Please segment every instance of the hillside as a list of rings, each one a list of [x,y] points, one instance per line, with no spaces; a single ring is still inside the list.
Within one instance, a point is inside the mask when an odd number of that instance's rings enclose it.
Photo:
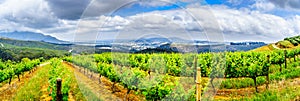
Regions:
[[[295,36],[293,37],[285,38],[284,40],[276,42],[277,43],[272,43],[268,45],[257,48],[251,51],[268,51],[282,49],[295,49],[300,47],[300,36]]]
[[[53,57],[62,57],[68,55],[69,55],[68,50],[69,48],[70,50],[70,46],[66,45],[60,45],[52,44],[44,42],[30,41],[24,41],[9,39],[0,38],[0,57],[2,60],[6,60],[19,61],[23,58],[27,57],[28,58],[33,59],[42,57],[45,59],[49,59]]]
[[[55,57],[62,57],[70,54],[67,51],[59,50],[46,49],[38,48],[34,48],[22,47],[10,45],[9,47],[0,47],[0,57],[1,59],[7,61],[5,60],[19,61],[23,58],[35,59],[38,58],[49,59]]]
[[[25,47],[32,48],[40,48],[47,49],[62,50],[69,50],[70,48],[70,43],[69,45],[65,45],[53,44],[45,42],[31,41],[25,41],[10,39],[4,38],[0,38],[1,47],[8,47],[12,45],[15,46]]]
[[[2,32],[0,33],[0,37],[5,38],[20,40],[27,41],[39,41],[53,43],[62,44],[69,43],[64,41],[63,41],[51,36],[42,34],[41,33],[27,32],[21,32],[16,31],[12,32]]]

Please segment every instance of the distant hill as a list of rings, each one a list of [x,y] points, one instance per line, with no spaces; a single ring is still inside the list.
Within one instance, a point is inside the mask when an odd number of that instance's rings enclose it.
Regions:
[[[67,51],[70,49],[71,45],[58,45],[44,42],[30,41],[23,41],[10,39],[0,38],[0,59],[5,60],[19,61],[23,58],[28,57],[26,58],[34,59],[43,57],[43,59],[49,59],[53,57],[62,57],[71,54]]]
[[[288,49],[292,49],[299,48],[300,46],[300,36],[295,36],[293,37],[285,38],[284,40],[276,42],[277,43],[271,43],[271,44],[260,47],[253,50],[251,51],[269,51],[273,50]]]
[[[105,52],[110,50],[120,52],[144,53],[165,52],[200,52],[198,53],[205,52],[216,52],[224,50],[233,52],[236,51],[246,51],[250,50],[266,45],[264,42],[223,42],[225,43],[200,40],[187,40],[175,37],[169,38],[156,37],[153,37],[149,38],[142,38],[135,40],[117,40],[114,44],[114,41],[109,41],[107,40],[102,42],[98,41],[98,43],[102,43],[98,45],[97,44],[95,48],[97,52]]]
[[[71,54],[68,51],[60,50],[45,49],[37,48],[32,48],[24,47],[9,45],[10,46],[4,45],[4,47],[0,47],[0,59],[3,60],[7,61],[8,60],[17,61],[21,61],[22,58],[36,59],[37,58],[49,59],[55,57],[61,57],[66,56]]]
[[[54,37],[48,35],[40,34],[42,33],[26,32],[19,32],[15,31],[13,32],[0,32],[0,37],[5,38],[20,40],[29,41],[39,41],[53,43],[59,44],[63,44],[68,43],[68,42],[60,40]]]
[[[69,50],[71,47],[71,45],[66,44],[62,45],[64,44],[57,45],[59,44],[53,44],[45,42],[31,41],[27,41],[17,40],[4,38],[0,38],[0,43],[1,47],[6,47],[17,46],[21,47],[36,48],[46,49],[59,50]]]

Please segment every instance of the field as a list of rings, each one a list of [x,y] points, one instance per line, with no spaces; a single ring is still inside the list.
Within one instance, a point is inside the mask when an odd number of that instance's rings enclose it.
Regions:
[[[111,52],[96,54],[75,55],[71,56],[55,56],[47,58],[23,58],[19,60],[0,60],[0,100],[41,100],[52,101],[60,100],[69,101],[112,100],[125,100],[136,101],[153,100],[176,101],[211,100],[223,101],[226,100],[276,100],[285,101],[296,100],[300,100],[300,65],[300,49],[294,40],[299,40],[296,38],[285,39],[292,42],[293,48],[283,49],[276,44],[264,47],[272,47],[275,49],[262,51],[262,49],[244,52],[227,52],[191,53],[137,53],[139,54]]]

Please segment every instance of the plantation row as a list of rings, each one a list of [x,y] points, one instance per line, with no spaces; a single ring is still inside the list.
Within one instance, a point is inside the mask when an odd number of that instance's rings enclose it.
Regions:
[[[56,98],[63,98],[58,101],[64,100],[62,101],[68,101],[69,92],[70,90],[71,79],[70,75],[72,73],[64,68],[62,64],[62,60],[55,58],[54,58],[50,60],[51,67],[49,71],[49,76],[50,74],[49,80],[49,84],[50,82],[48,89],[50,91],[50,95],[51,95],[53,101],[57,101],[58,99]],[[59,96],[57,93],[57,82],[58,77],[62,83],[61,86],[61,92]]]
[[[266,76],[267,83],[269,83],[269,74],[279,70],[269,69],[270,65],[280,65],[280,71],[282,71],[283,64],[286,69],[287,63],[288,62],[296,61],[296,58],[300,52],[299,48],[295,50],[291,50],[285,51],[281,50],[269,52],[242,52],[214,53],[204,53],[196,55],[194,54],[138,54],[112,53],[97,54],[93,56],[75,56],[72,58],[65,58],[66,61],[72,62],[80,66],[84,67],[88,70],[99,73],[101,76],[105,76],[113,82],[120,83],[130,90],[138,91],[145,95],[149,99],[160,99],[167,96],[168,94],[172,93],[172,88],[178,84],[177,80],[170,80],[174,82],[170,82],[167,80],[162,80],[154,86],[154,85],[147,87],[143,90],[142,82],[145,82],[145,84],[152,82],[144,79],[154,74],[161,74],[155,76],[162,76],[159,78],[173,78],[178,76],[189,77],[194,77],[196,71],[194,64],[197,63],[197,67],[201,67],[201,77],[211,77],[210,84],[214,84],[213,83],[214,78],[236,78],[245,77],[250,78],[254,80],[254,85],[257,86],[258,84],[257,77]],[[169,89],[163,92],[169,92],[162,95],[160,91],[152,90],[159,85],[166,81],[172,86],[168,87],[163,87]],[[148,95],[152,92],[158,92],[153,95]],[[274,77],[272,74],[272,78],[280,78],[278,77]],[[156,94],[160,94],[161,96],[154,95]]]
[[[205,53],[197,55],[197,67],[201,67],[201,74],[203,77],[207,77],[211,75],[212,69],[217,67],[218,64],[226,68],[225,72],[226,76],[225,77],[233,78],[234,77],[251,77],[255,75],[266,75],[269,70],[268,68],[271,64],[278,65],[282,67],[286,67],[285,62],[291,61],[295,61],[296,56],[300,55],[300,48],[295,50],[291,50],[283,51],[285,50],[280,50],[269,52],[244,52],[212,53],[214,54],[209,53]],[[196,55],[194,54],[132,54],[116,53],[112,54],[108,53],[98,54],[94,55],[95,60],[89,59],[90,61],[94,61],[102,63],[113,64],[120,66],[132,67],[133,68],[138,68],[144,71],[155,72],[159,72],[170,75],[175,76],[193,76],[196,70],[193,65],[195,61]],[[90,66],[83,63],[81,66],[90,67]],[[96,70],[96,66],[94,66],[94,71]]]
[[[96,62],[82,62],[82,60],[88,60],[92,61],[92,56],[89,56],[85,57],[80,57],[66,58],[63,60],[70,62],[72,62],[77,65],[85,67],[85,66],[90,70],[94,72],[97,71],[100,75],[105,77],[109,79],[109,80],[113,82],[112,88],[113,92],[115,92],[114,87],[115,89],[115,84],[119,83],[120,84],[127,88],[128,90],[127,94],[128,94],[132,91],[134,91],[141,94],[145,96],[147,100],[160,100],[164,98],[169,97],[171,99],[176,99],[176,97],[171,97],[171,93],[174,88],[178,83],[178,79],[177,79],[173,76],[167,75],[155,74],[149,75],[148,72],[141,70],[138,68],[132,68],[124,67],[116,65],[103,62],[98,62],[97,66],[96,67]],[[190,94],[191,98],[184,98],[187,99],[192,99],[193,92],[191,93]]]
[[[20,80],[19,76],[24,73],[24,72],[29,71],[33,69],[41,63],[40,59],[37,59],[31,60],[27,58],[23,58],[21,62],[18,63],[10,61],[11,60],[4,62],[1,60],[0,61],[0,83],[4,81],[9,79],[9,85],[11,81],[11,79],[15,76],[17,76],[19,80],[20,82]]]
[[[297,46],[300,42],[300,36],[296,36],[294,37],[287,38],[283,39],[286,40],[290,42],[295,46]]]

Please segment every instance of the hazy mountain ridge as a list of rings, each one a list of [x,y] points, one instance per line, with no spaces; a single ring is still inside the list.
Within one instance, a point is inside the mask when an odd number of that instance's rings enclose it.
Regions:
[[[36,48],[46,49],[61,50],[68,50],[70,49],[70,45],[60,44],[62,45],[53,44],[45,42],[33,41],[25,41],[13,39],[1,38],[0,39],[0,43],[1,47],[19,46],[20,47]]]
[[[49,35],[45,35],[40,33],[28,32],[21,32],[16,31],[12,32],[0,32],[0,37],[5,38],[13,39],[17,40],[32,41],[39,41],[53,43],[60,44],[64,44],[68,43],[68,42],[60,40],[56,38]]]
[[[73,51],[82,52],[86,51],[90,52],[94,50],[95,52],[100,51],[105,51],[105,52],[110,50],[114,51],[127,52],[149,52],[147,51],[156,52],[154,51],[163,52],[163,51],[170,52],[192,52],[190,51],[199,52],[206,52],[218,50],[222,49],[228,51],[246,51],[260,47],[267,44],[260,42],[242,42],[238,43],[226,42],[214,42],[203,40],[189,40],[183,39],[176,37],[167,38],[161,37],[148,37],[137,39],[131,39],[103,40],[99,40],[92,42],[68,42],[59,40],[54,37],[48,35],[44,35],[39,33],[27,32],[16,32],[6,33],[0,32],[0,37],[6,37],[0,39],[0,43],[9,44],[24,47],[45,48],[49,49],[64,50],[69,50],[73,47],[75,50]],[[91,50],[86,47],[90,47],[92,50]],[[18,41],[20,40],[27,40],[25,41]],[[86,48],[77,48],[79,47],[84,47]],[[11,39],[4,39],[9,38]],[[92,48],[91,47],[96,47]]]
[[[264,42],[216,42],[201,40],[187,40],[179,38],[167,38],[156,37],[152,38],[142,38],[134,40],[116,40],[114,41],[110,40],[96,41],[96,49],[101,50],[105,50],[105,51],[109,50],[109,49],[113,51],[128,52],[136,53],[143,52],[198,52],[221,51],[246,51],[250,50],[266,45]]]

